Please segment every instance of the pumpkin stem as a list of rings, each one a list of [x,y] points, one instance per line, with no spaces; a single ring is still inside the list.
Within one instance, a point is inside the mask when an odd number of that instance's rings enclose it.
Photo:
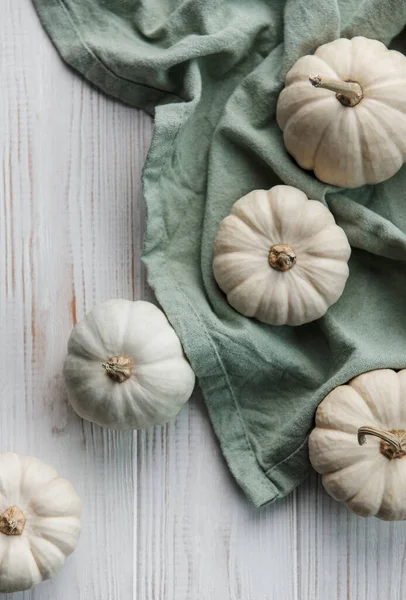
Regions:
[[[352,81],[343,81],[339,79],[335,79],[324,76],[319,75],[315,76],[310,76],[309,81],[314,87],[326,89],[336,93],[336,97],[343,106],[352,107],[359,103],[363,97],[363,92],[359,83]]]
[[[283,272],[290,270],[296,263],[297,258],[295,253],[292,247],[287,244],[283,243],[279,243],[272,246],[269,251],[268,260],[270,266],[274,269]]]
[[[119,356],[115,356],[101,364],[105,370],[107,374],[112,380],[116,382],[121,383],[128,379],[132,373],[132,362],[131,358],[120,355]]]
[[[0,515],[0,532],[6,535],[11,536],[18,536],[22,535],[26,523],[26,519],[22,511],[16,506],[12,506]]]
[[[405,452],[399,437],[394,433],[369,426],[364,426],[358,429],[358,443],[363,446],[366,442],[366,435],[371,435],[380,438],[385,444],[381,451],[387,458],[391,459],[397,457],[403,456]]]

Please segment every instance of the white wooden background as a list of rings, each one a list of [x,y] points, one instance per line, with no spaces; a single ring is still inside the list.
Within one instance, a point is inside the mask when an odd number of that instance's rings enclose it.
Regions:
[[[84,527],[79,546],[57,578],[27,593],[13,595],[13,600],[376,600],[402,600],[406,598],[406,525],[359,519],[325,495],[315,475],[286,500],[260,511],[251,507],[228,474],[198,392],[173,425],[139,433],[115,433],[81,421],[68,406],[61,375],[66,343],[73,324],[98,301],[116,297],[150,299],[140,259],[144,214],[139,178],[153,130],[150,117],[105,98],[64,65],[44,33],[29,0],[0,0],[0,450],[33,454],[57,467],[62,475],[71,479],[84,501]]]

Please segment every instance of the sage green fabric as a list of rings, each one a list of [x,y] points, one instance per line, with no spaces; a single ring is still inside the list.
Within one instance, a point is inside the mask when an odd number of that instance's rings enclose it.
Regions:
[[[150,283],[177,332],[201,385],[216,434],[234,477],[255,505],[260,506],[290,493],[306,476],[308,469],[307,438],[318,402],[334,387],[367,370],[383,367],[406,368],[406,167],[386,183],[348,191],[322,185],[311,173],[301,170],[287,154],[275,118],[275,106],[287,71],[301,55],[313,53],[318,46],[341,36],[362,35],[395,44],[402,52],[406,45],[401,32],[406,22],[406,1],[402,0],[147,0],[34,0],[41,20],[64,59],[107,94],[155,115],[155,133],[142,178],[148,215],[144,257]],[[239,315],[229,305],[213,279],[211,266],[213,241],[220,221],[238,198],[255,188],[268,188],[281,182],[295,186],[327,205],[346,232],[353,249],[348,283],[341,299],[319,321],[297,328],[268,326]]]

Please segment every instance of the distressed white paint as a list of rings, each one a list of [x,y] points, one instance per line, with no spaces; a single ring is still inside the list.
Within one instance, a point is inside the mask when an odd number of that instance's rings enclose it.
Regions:
[[[71,324],[97,301],[114,297],[151,298],[139,260],[142,243],[143,209],[139,179],[153,129],[149,117],[105,98],[65,67],[43,32],[29,0],[1,0],[0,29],[0,449],[34,454],[54,465],[73,482],[85,501],[84,528],[79,547],[58,577],[28,593],[13,595],[13,600],[365,600],[405,599],[406,525],[366,521],[353,516],[325,495],[315,476],[285,500],[259,512],[249,505],[228,474],[199,395],[188,404],[174,424],[139,434],[109,432],[81,421],[69,408],[60,375]]]

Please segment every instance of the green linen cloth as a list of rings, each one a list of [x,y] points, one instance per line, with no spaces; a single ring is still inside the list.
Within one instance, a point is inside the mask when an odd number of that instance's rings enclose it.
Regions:
[[[306,477],[308,466],[307,438],[317,405],[332,388],[367,370],[385,367],[406,368],[406,167],[384,184],[349,191],[323,185],[311,173],[301,170],[287,154],[275,118],[276,102],[288,70],[301,55],[313,53],[318,46],[341,36],[364,35],[404,49],[406,36],[399,35],[406,22],[405,0],[171,0],[34,0],[41,20],[64,59],[107,94],[155,115],[155,132],[142,179],[148,214],[144,256],[151,286],[177,332],[200,383],[222,450],[234,477],[255,505],[261,506],[289,493]],[[219,224],[238,198],[256,188],[268,188],[282,182],[296,187],[325,204],[345,231],[353,248],[350,264],[350,275],[344,294],[321,320],[297,328],[268,326],[239,315],[229,305],[212,277],[212,244]]]

